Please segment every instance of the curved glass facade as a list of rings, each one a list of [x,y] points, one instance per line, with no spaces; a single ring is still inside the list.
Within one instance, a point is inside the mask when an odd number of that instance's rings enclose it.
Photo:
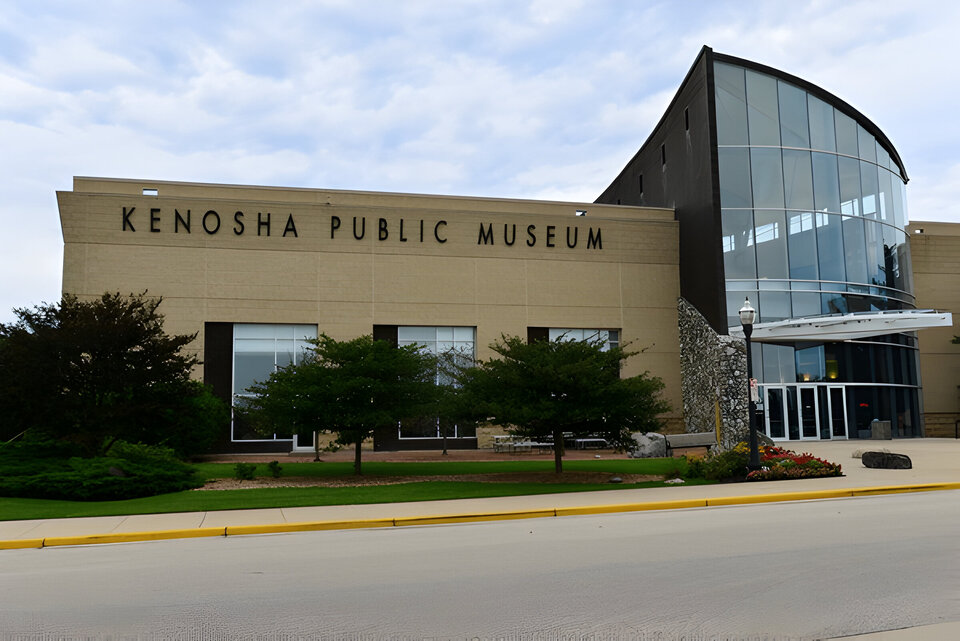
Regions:
[[[915,308],[906,223],[905,180],[890,152],[860,123],[810,92],[780,78],[737,65],[715,62],[714,69],[723,257],[729,326],[739,326],[737,312],[747,297],[758,311],[758,323],[826,314]],[[765,387],[765,428],[774,438],[828,438],[842,405],[846,436],[857,436],[873,419],[892,420],[894,435],[918,434],[916,342],[912,335],[891,335],[862,341],[816,345],[754,345],[754,374]]]

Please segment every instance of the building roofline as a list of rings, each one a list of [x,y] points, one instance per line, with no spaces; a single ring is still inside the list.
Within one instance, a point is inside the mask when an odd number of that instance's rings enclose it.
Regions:
[[[902,160],[892,143],[880,128],[861,112],[845,101],[834,94],[808,81],[773,67],[731,55],[714,52],[708,47],[703,48],[709,51],[713,61],[732,64],[776,77],[799,87],[823,100],[858,122],[880,142],[890,154],[892,159],[896,164],[902,179],[907,183],[909,179]]]

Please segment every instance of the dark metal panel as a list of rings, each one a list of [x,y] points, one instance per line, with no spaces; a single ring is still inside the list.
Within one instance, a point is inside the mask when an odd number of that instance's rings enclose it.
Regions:
[[[601,203],[669,207],[674,209],[679,225],[680,284],[682,296],[697,307],[715,330],[722,333],[727,332],[724,281],[720,236],[719,182],[716,158],[715,106],[713,98],[712,51],[704,47],[654,131],[621,173],[596,201]],[[643,192],[639,183],[641,175],[643,179]]]

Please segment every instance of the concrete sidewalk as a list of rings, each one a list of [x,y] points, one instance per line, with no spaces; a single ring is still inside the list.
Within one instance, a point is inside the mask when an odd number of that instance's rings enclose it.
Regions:
[[[786,447],[842,464],[845,477],[770,482],[674,487],[406,503],[284,508],[14,521],[0,521],[0,547],[25,547],[199,536],[356,527],[374,527],[506,518],[522,518],[649,509],[662,509],[788,500],[800,500],[854,495],[849,490],[860,489],[856,494],[960,488],[960,441],[952,439],[919,439],[915,440],[875,441],[793,442]],[[874,470],[863,467],[860,460],[851,457],[855,450],[886,449],[912,457],[912,470]],[[336,522],[329,527],[299,527],[295,524],[312,524]]]

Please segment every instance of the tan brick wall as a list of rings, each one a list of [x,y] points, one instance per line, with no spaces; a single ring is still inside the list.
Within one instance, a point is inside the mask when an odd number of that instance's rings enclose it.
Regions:
[[[64,239],[63,291],[87,298],[109,291],[142,292],[162,297],[167,332],[200,333],[192,348],[203,353],[203,322],[306,323],[340,340],[370,333],[374,324],[476,326],[479,358],[492,355],[487,346],[502,334],[526,336],[527,326],[620,328],[623,339],[646,351],[628,362],[625,375],[648,371],[666,381],[666,397],[676,409],[668,417],[673,424],[680,421],[679,347],[677,335],[678,231],[672,210],[554,202],[77,178],[72,192],[57,192]],[[586,247],[591,230],[601,230],[602,249]],[[493,244],[481,243],[480,227],[493,230]],[[363,240],[354,239],[354,218],[360,230],[365,219]],[[514,246],[504,243],[505,225],[508,236],[516,225]],[[283,233],[291,216],[298,234]],[[270,217],[269,237],[258,223]],[[143,196],[143,188],[157,188],[158,196]],[[385,225],[387,238],[380,240],[380,224]],[[191,224],[189,234],[176,212]],[[574,216],[576,209],[587,210],[587,216]]]
[[[919,342],[926,436],[954,436],[953,422],[960,415],[960,345],[952,343],[953,336],[960,335],[960,224],[915,221],[909,225],[913,269],[918,308],[930,308],[951,312],[953,316],[953,327],[919,331]]]

